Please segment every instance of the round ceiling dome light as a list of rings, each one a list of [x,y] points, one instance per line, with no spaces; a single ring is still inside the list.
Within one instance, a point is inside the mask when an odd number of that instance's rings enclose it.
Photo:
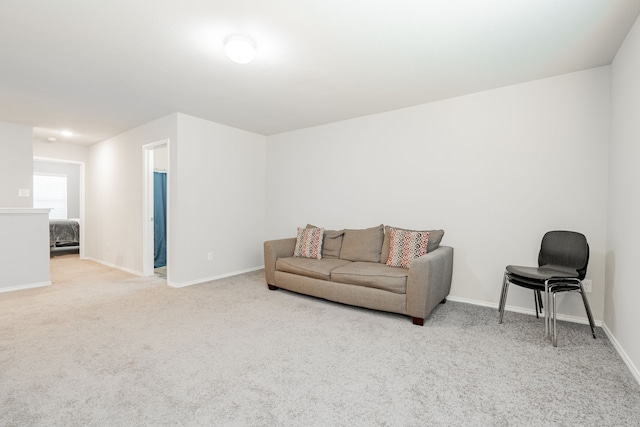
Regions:
[[[256,54],[256,46],[252,39],[244,36],[232,35],[226,40],[224,48],[226,55],[234,62],[240,64],[246,64],[252,61]]]

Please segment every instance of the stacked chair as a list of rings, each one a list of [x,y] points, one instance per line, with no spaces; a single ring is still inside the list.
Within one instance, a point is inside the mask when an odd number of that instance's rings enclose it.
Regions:
[[[542,293],[544,293],[545,333],[548,337],[552,329],[552,339],[553,347],[557,346],[557,336],[556,295],[560,292],[578,291],[581,295],[589,322],[593,338],[596,339],[594,322],[588,301],[581,281],[585,278],[589,257],[589,247],[585,236],[580,233],[569,231],[549,231],[543,237],[538,257],[538,267],[508,265],[505,270],[499,306],[499,323],[502,323],[504,314],[509,285],[512,284],[533,290],[537,318],[543,307],[543,300]]]

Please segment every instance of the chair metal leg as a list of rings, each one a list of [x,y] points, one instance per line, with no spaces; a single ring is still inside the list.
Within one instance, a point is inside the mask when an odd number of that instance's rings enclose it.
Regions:
[[[501,296],[499,304],[499,324],[502,324],[505,309],[507,296],[508,292],[509,283],[507,279],[506,272],[505,273],[503,279],[503,283],[501,292]]]
[[[540,311],[542,314],[542,310],[544,309],[543,299],[542,301],[541,291],[540,290],[536,290],[537,295],[539,303]]]
[[[580,289],[579,291],[582,297],[585,308],[589,322],[593,338],[596,339],[595,328],[595,326],[593,318],[588,301],[583,288],[582,281],[578,284],[580,285]]]
[[[538,301],[540,301],[540,313],[542,313],[542,311],[544,308],[544,304],[542,302],[542,294],[539,290],[535,292],[539,293],[538,294]]]
[[[503,304],[505,297],[505,284],[507,280],[506,271],[503,276],[503,281],[501,290],[501,294],[499,304],[499,310],[503,305]]]
[[[545,281],[545,302],[546,306],[545,313],[545,337],[549,337],[550,331],[550,309],[551,303],[550,305],[549,290],[549,285],[548,281]]]
[[[553,308],[551,316],[553,317],[553,333],[552,342],[554,347],[557,347],[557,327],[556,320],[557,322],[556,309],[556,292],[553,292]]]
[[[582,298],[585,308],[586,313],[588,318],[589,324],[593,338],[596,339],[595,328],[595,324],[585,292],[581,281],[577,281],[578,288],[571,290],[579,292]],[[557,291],[554,291],[554,287],[552,284],[551,286],[545,285],[545,287],[549,293],[552,294],[553,302],[553,307],[550,313],[553,321],[553,333],[552,338],[553,346],[557,348],[557,325],[556,302],[556,297]]]
[[[543,305],[542,299],[541,295],[540,290],[534,290],[534,300],[536,311],[536,317],[538,320],[540,314],[542,313]]]

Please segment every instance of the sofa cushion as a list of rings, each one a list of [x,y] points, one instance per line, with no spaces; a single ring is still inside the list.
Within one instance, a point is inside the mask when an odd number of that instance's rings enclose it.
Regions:
[[[318,259],[322,259],[322,248],[324,229],[320,228],[303,228],[297,227],[297,238],[294,250],[294,257],[301,257]]]
[[[409,230],[396,227],[384,226],[384,233],[385,231],[383,245],[381,251],[381,262],[385,264],[388,262],[389,253],[390,249],[390,229],[395,228],[399,230],[414,231],[419,231],[417,230]],[[427,252],[431,252],[438,248],[444,235],[444,230],[440,229],[434,230],[426,230],[429,234],[429,240],[427,246]]]
[[[383,224],[378,226],[366,229],[345,229],[339,258],[352,261],[381,262],[381,253],[384,237]]]
[[[424,231],[410,231],[393,228],[390,228],[390,247],[387,265],[393,267],[409,268],[413,260],[427,253],[427,247],[429,236],[429,232]]]
[[[392,267],[376,262],[352,262],[334,269],[331,273],[331,281],[342,283],[370,287],[380,289],[395,293],[402,294],[406,294],[406,285],[408,273],[408,269]]]
[[[326,230],[325,228],[322,247],[322,258],[339,258],[344,232],[344,230]],[[313,225],[307,224],[306,228],[320,228]]]
[[[349,261],[337,259],[326,258],[320,259],[316,259],[296,257],[288,257],[284,258],[279,258],[276,262],[276,270],[329,281],[331,277],[330,275],[332,270],[350,263]]]
[[[322,257],[333,258],[339,258],[344,234],[344,230],[325,230],[324,237],[322,252]]]

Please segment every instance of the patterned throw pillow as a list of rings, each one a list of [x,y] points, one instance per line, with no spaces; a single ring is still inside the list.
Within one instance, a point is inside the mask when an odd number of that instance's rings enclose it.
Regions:
[[[387,262],[387,266],[409,268],[412,260],[427,253],[427,248],[429,232],[425,231],[414,231],[390,228],[390,248],[389,257]]]
[[[324,230],[323,228],[297,228],[297,238],[294,253],[294,257],[301,257],[317,259],[321,259],[322,255],[322,246]]]

